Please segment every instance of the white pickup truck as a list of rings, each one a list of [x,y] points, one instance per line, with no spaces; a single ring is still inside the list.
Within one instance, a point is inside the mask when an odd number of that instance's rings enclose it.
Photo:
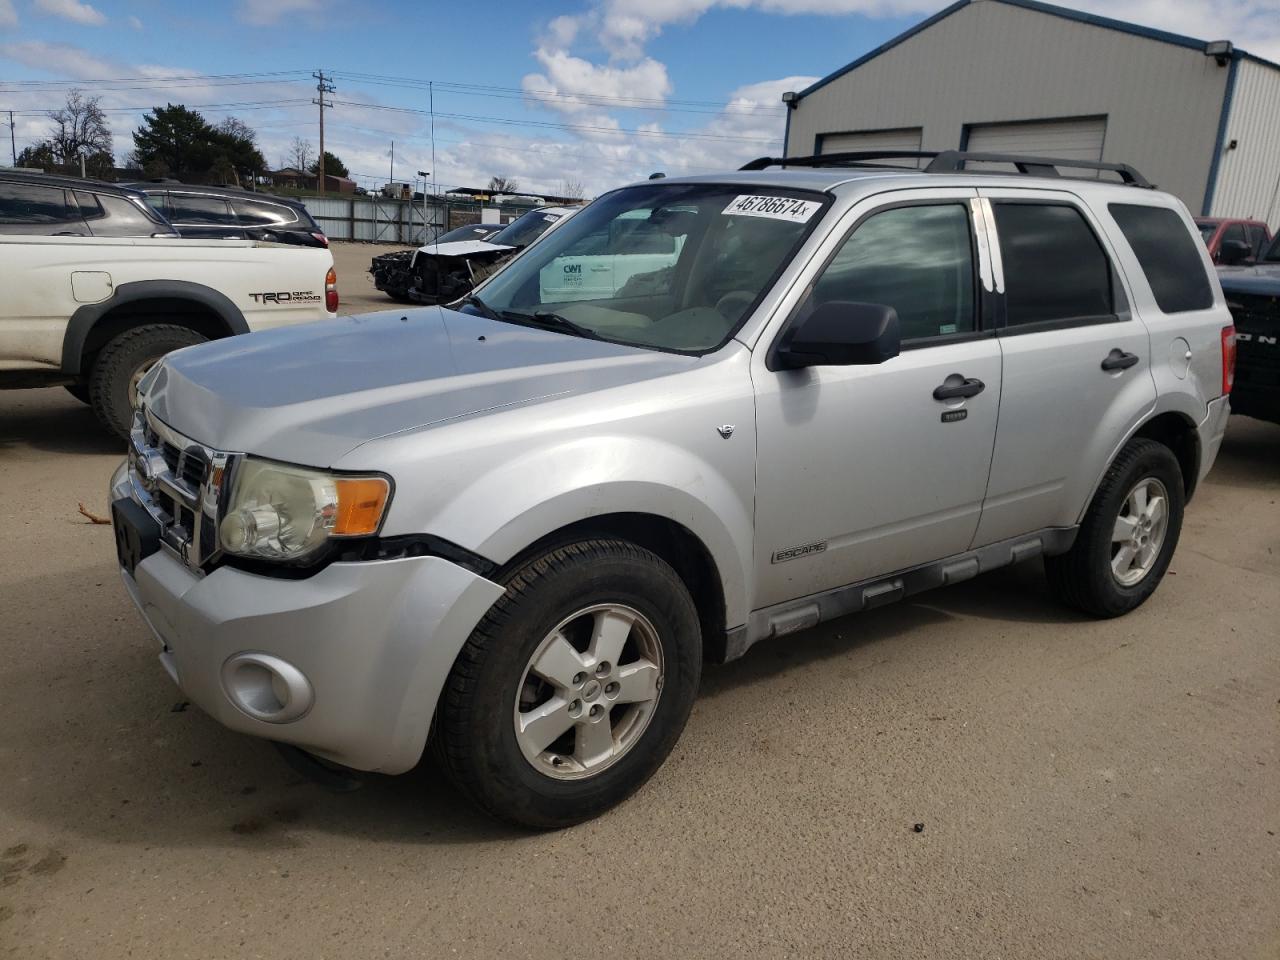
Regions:
[[[144,221],[145,209],[127,190],[61,178],[28,175],[0,180],[0,389],[64,385],[74,396],[91,405],[106,428],[125,438],[132,415],[132,396],[139,379],[156,360],[172,350],[211,339],[335,316],[338,300],[332,254],[328,249],[250,241],[181,239],[164,220]],[[137,215],[137,223],[115,226]]]

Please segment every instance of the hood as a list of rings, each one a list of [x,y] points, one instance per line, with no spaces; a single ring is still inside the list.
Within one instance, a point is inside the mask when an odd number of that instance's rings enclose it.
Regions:
[[[431,244],[418,248],[419,253],[442,256],[466,257],[481,253],[500,252],[516,249],[511,246],[490,243],[482,240],[462,240],[438,244]]]
[[[665,375],[695,364],[697,359],[519,326],[434,306],[312,323],[228,338],[176,351],[165,358],[146,390],[146,404],[157,417],[184,435],[215,448],[327,468],[362,443],[401,432]]]
[[[1217,271],[1220,282],[1225,292],[1251,293],[1261,295],[1280,295],[1280,262],[1265,262],[1250,266],[1231,266],[1219,267]]]

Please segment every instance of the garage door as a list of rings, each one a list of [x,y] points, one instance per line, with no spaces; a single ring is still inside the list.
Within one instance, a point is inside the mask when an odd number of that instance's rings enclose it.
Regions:
[[[825,154],[842,152],[902,150],[912,152],[921,150],[921,127],[884,130],[819,134],[818,153]],[[915,166],[916,162],[911,160],[891,161],[884,161],[897,166]]]
[[[1105,116],[999,124],[968,125],[967,151],[1040,156],[1091,161],[1101,161],[1106,122]],[[1085,171],[1066,169],[1067,174],[1080,175]]]

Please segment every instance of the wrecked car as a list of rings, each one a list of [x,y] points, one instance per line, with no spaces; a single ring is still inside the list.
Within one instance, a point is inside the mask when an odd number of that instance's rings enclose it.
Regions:
[[[397,301],[428,304],[449,303],[460,298],[553,226],[576,210],[568,207],[545,207],[530,211],[504,227],[495,225],[495,232],[484,238],[475,238],[476,224],[450,232],[435,242],[411,251],[400,251],[374,257],[370,269],[376,287]]]

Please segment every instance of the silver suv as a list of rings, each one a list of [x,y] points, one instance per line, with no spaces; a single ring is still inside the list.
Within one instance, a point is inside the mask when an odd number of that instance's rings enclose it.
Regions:
[[[734,174],[643,182],[605,194],[456,304],[373,314],[208,343],[172,353],[142,381],[128,460],[112,478],[113,515],[125,585],[162,645],[161,663],[189,698],[229,728],[283,743],[338,767],[398,774],[417,764],[430,740],[447,775],[491,815],[535,827],[561,827],[596,815],[636,791],[671,752],[691,710],[703,664],[739,657],[754,643],[1040,555],[1054,590],[1067,604],[1104,618],[1130,612],[1150,597],[1170,564],[1187,500],[1216,457],[1226,424],[1234,345],[1231,317],[1187,209],[1126,167],[1106,167],[1125,183],[1058,177],[1052,161],[1012,158],[1023,174],[966,171],[971,155],[944,153],[919,170],[860,167],[862,155],[757,162]]]

